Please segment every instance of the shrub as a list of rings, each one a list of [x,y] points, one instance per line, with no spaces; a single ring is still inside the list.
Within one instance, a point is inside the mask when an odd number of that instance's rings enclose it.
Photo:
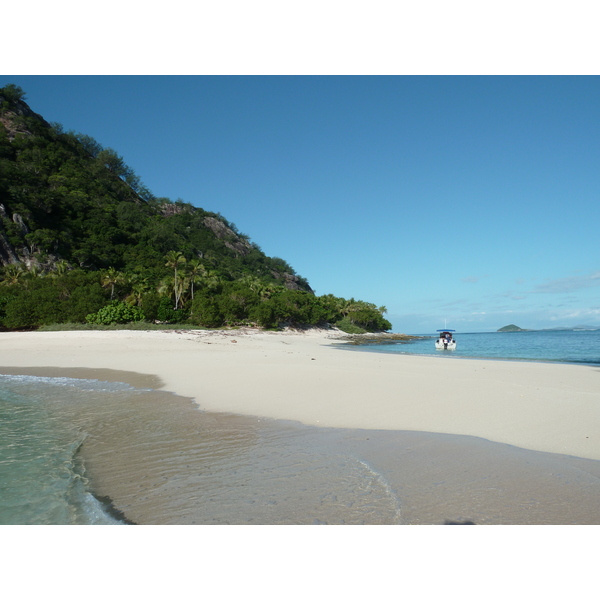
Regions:
[[[224,323],[224,318],[215,299],[209,296],[199,295],[196,296],[192,305],[192,315],[191,319],[194,324],[209,328],[222,326]]]
[[[366,333],[366,329],[363,328],[353,323],[346,317],[334,323],[334,325],[344,332],[350,334],[359,334]]]
[[[171,298],[165,297],[161,299],[158,307],[157,316],[157,320],[167,323],[181,323],[187,320],[188,316],[187,311],[179,309],[180,310],[175,310],[172,306]]]
[[[143,297],[141,302],[141,306],[142,310],[146,316],[146,318],[150,321],[158,320],[158,312],[160,307],[161,299],[157,293],[153,291],[148,291]]]
[[[49,287],[32,290],[25,289],[7,302],[4,308],[4,325],[10,329],[28,328],[56,322],[61,322],[64,318],[64,310],[66,303],[60,301],[58,289]]]
[[[108,305],[101,308],[98,312],[87,315],[86,321],[91,324],[109,325],[112,324],[120,324],[144,320],[145,316],[141,308],[135,306],[131,306],[123,302],[117,301],[113,301]]]
[[[266,301],[253,308],[250,314],[250,318],[256,322],[260,327],[269,328],[274,328],[278,326],[280,319],[275,308],[271,302]]]

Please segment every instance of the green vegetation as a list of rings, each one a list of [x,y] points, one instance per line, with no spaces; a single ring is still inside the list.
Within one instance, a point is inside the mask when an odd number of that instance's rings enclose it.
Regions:
[[[69,323],[64,323],[40,326],[38,330],[47,332],[54,331],[86,331],[99,330],[103,331],[112,330],[147,330],[162,331],[166,330],[187,331],[206,331],[206,328],[188,325],[157,323],[150,323],[146,321],[139,321],[122,324],[100,325],[95,324]]]
[[[112,301],[111,303],[103,307],[95,313],[87,315],[86,321],[91,324],[106,325],[130,323],[131,322],[144,321],[145,316],[142,310],[137,306],[130,305],[124,302],[116,301]]]
[[[156,323],[203,327],[218,327],[251,324],[268,327],[336,324],[346,332],[385,331],[392,327],[384,317],[386,309],[363,301],[315,295],[305,279],[301,277],[281,258],[269,257],[222,216],[181,201],[154,197],[135,173],[114,150],[104,147],[87,135],[64,131],[59,124],[50,125],[28,108],[23,90],[11,84],[0,89],[0,310],[0,326],[9,329],[36,328],[68,323],[89,327],[108,327],[128,323]]]
[[[2,95],[4,99],[2,107],[6,110],[10,108],[10,104],[15,102],[25,100],[25,93],[20,87],[13,84],[7,84],[1,91]]]
[[[524,331],[528,331],[513,324],[509,325],[505,326],[497,330],[499,332],[511,332]]]

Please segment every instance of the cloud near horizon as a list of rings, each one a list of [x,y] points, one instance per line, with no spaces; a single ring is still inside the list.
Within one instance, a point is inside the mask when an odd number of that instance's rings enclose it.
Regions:
[[[593,287],[600,285],[600,271],[596,272],[586,276],[575,276],[552,280],[537,285],[530,293],[567,293],[576,290]]]

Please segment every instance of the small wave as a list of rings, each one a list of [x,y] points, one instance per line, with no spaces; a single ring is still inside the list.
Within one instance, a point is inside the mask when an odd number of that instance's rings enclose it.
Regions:
[[[402,524],[402,513],[401,504],[399,499],[385,477],[365,461],[359,458],[354,458],[354,460],[368,472],[367,479],[375,483],[376,486],[382,488],[384,492],[384,497],[392,502],[394,514],[392,524]]]
[[[97,379],[86,379],[63,377],[53,377],[26,375],[4,375],[0,374],[0,380],[16,384],[39,384],[75,388],[82,391],[115,393],[124,391],[131,392],[146,392],[154,390],[136,388],[126,383],[117,381],[113,382],[102,381]]]
[[[46,394],[49,385],[70,385],[65,379],[10,376],[1,379],[3,384],[0,390],[0,524],[124,524],[123,520],[109,513],[91,492],[80,451],[88,435],[85,431],[71,423],[63,411],[53,407],[52,397]],[[71,386],[75,395],[81,395],[81,388]],[[55,395],[63,396],[63,391],[56,390]]]
[[[81,448],[87,436],[83,433],[80,438],[71,444],[71,459],[69,463],[69,479],[68,490],[65,495],[71,512],[74,524],[105,525],[119,525],[128,523],[124,515],[120,513],[109,503],[94,495],[89,488],[90,481],[85,475],[85,464],[80,455]]]

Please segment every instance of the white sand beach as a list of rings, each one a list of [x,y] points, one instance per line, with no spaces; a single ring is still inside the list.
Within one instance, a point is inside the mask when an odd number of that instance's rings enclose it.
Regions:
[[[202,410],[293,421],[322,427],[433,432],[474,436],[527,449],[600,460],[600,368],[571,365],[479,360],[445,360],[441,358],[344,351],[332,347],[339,334],[320,331],[271,333],[248,330],[224,331],[139,331],[7,332],[0,334],[0,369],[43,367],[109,369],[158,376],[165,390],[194,399]]]

